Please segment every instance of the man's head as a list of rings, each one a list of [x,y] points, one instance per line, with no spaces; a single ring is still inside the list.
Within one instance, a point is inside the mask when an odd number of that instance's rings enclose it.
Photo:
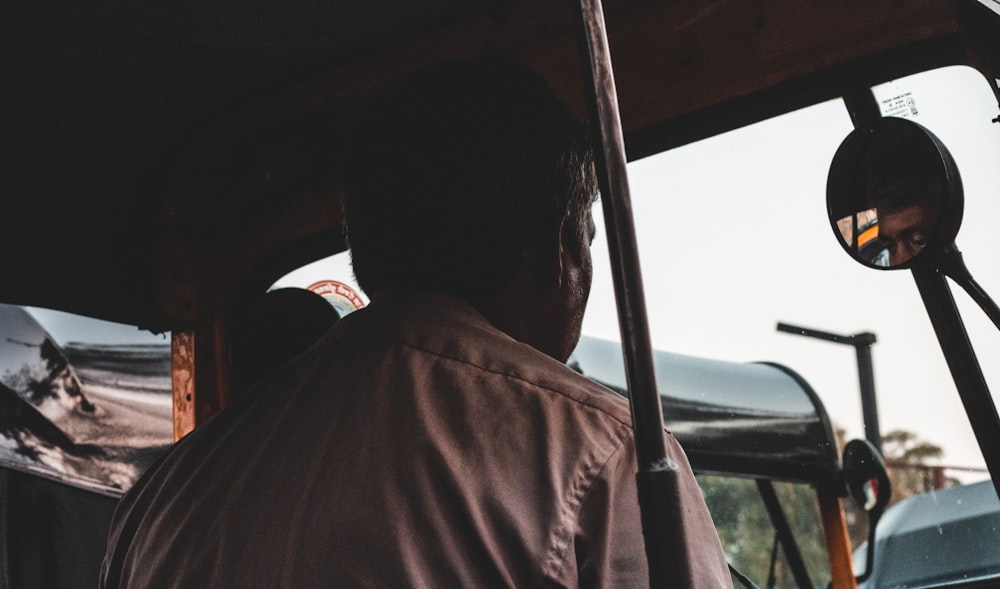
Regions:
[[[593,231],[590,210],[597,192],[593,161],[585,130],[555,96],[541,77],[520,64],[498,57],[442,64],[406,77],[386,90],[360,118],[345,173],[345,211],[354,272],[359,284],[374,299],[386,291],[443,293],[463,299],[483,309],[494,309],[501,299],[508,308],[528,301],[511,302],[511,290],[537,287],[542,298],[567,285],[552,282],[553,272],[566,272],[565,280],[578,280],[575,295],[567,291],[564,314],[585,303],[590,284],[589,242]],[[580,331],[573,318],[563,331]],[[561,251],[569,256],[564,263],[552,259]],[[568,275],[577,266],[581,270],[576,277]],[[542,350],[560,356],[563,350]]]
[[[878,238],[889,252],[889,266],[895,266],[907,262],[924,249],[927,245],[938,225],[941,215],[938,201],[928,198],[924,198],[898,208],[886,208],[878,209]]]
[[[945,181],[940,174],[940,157],[927,142],[907,141],[878,159],[870,166],[867,177],[866,194],[869,205],[876,210],[878,222],[878,237],[889,252],[889,263],[893,266],[907,262],[924,248],[939,227],[942,215],[941,204],[947,189]]]

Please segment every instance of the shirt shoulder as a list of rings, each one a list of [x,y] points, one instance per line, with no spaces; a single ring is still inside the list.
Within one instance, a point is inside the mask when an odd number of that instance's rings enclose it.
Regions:
[[[580,409],[600,414],[617,424],[631,427],[631,416],[626,398],[528,345],[517,341],[493,326],[470,305],[448,299],[431,298],[424,300],[397,302],[367,314],[346,317],[342,328],[336,338],[381,339],[387,343],[405,346],[414,354],[432,356],[462,365],[468,370],[493,374],[552,395]]]

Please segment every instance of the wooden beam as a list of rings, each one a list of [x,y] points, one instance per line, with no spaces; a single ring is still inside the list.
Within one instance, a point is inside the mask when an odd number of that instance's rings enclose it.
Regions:
[[[194,329],[173,331],[171,341],[173,405],[173,425],[174,441],[178,440],[219,412],[228,404],[229,390],[228,332],[225,328],[224,315],[220,314],[214,321],[198,323]]]
[[[831,577],[831,586],[840,589],[848,589],[857,587],[851,552],[851,546],[841,498],[832,495],[822,490],[817,493],[830,565]]]
[[[196,421],[195,412],[195,335],[193,331],[176,331],[171,334],[172,380],[173,402],[173,431],[174,441],[178,440],[194,429]]]

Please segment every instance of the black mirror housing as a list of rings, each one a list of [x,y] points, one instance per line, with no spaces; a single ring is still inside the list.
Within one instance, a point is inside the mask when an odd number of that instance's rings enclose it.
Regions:
[[[891,498],[891,487],[886,466],[880,453],[870,441],[860,439],[856,439],[846,444],[843,455],[843,473],[848,490],[855,501],[868,515],[869,526],[867,544],[867,571],[856,577],[859,582],[866,580],[873,570],[876,526]]]
[[[864,510],[870,517],[875,513],[881,515],[891,498],[891,488],[884,460],[872,443],[866,440],[856,439],[848,443],[845,447],[843,457],[843,470],[846,483],[852,497]]]
[[[964,201],[962,182],[955,161],[943,143],[926,128],[908,119],[887,117],[851,132],[839,147],[831,164],[827,185],[827,207],[832,229],[841,245],[856,261],[873,268],[892,269],[909,267],[912,260],[928,257],[927,251],[942,251],[952,246],[962,220]]]

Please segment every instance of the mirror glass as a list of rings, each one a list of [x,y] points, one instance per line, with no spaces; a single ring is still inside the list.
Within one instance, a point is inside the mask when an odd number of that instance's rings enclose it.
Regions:
[[[849,442],[845,447],[843,455],[843,470],[847,485],[853,498],[860,507],[870,514],[880,514],[891,498],[891,489],[885,464],[878,450],[868,440],[856,439]]]
[[[961,180],[952,156],[938,138],[919,124],[903,118],[886,117],[867,127],[857,128],[849,134],[835,154],[828,178],[827,203],[831,224],[840,243],[853,258],[870,267],[888,269],[908,267],[913,260],[926,256],[925,252],[943,248],[952,244],[961,219],[963,194]]]
[[[868,517],[868,533],[865,563],[865,571],[855,578],[860,582],[867,580],[872,573],[875,560],[875,535],[876,527],[891,498],[891,488],[885,463],[878,449],[866,439],[855,439],[846,444],[843,453],[843,473],[848,489],[856,504],[864,510]]]

